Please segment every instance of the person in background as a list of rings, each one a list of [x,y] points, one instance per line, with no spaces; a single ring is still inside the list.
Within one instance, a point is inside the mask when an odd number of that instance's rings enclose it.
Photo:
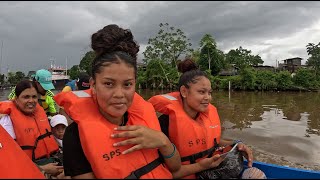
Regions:
[[[221,129],[219,116],[216,108],[211,103],[211,95],[212,91],[211,87],[211,83],[207,76],[203,71],[199,70],[197,66],[192,59],[187,58],[186,60],[182,61],[178,64],[178,69],[182,74],[180,77],[178,85],[178,91],[162,95],[155,95],[148,100],[154,107],[156,111],[162,113],[159,120],[162,130],[176,146],[182,158],[181,160],[183,164],[179,171],[173,173],[173,178],[198,178],[197,174],[206,170],[218,167],[221,162],[225,159],[218,154],[213,154],[218,146],[227,146],[239,143],[237,147],[239,151],[243,154],[248,161],[248,167],[252,167],[253,157],[251,149],[239,140],[229,141],[221,139]],[[241,168],[239,168],[238,175],[241,173]]]
[[[77,87],[76,82],[78,80],[72,80],[68,82],[62,90],[62,92],[74,91],[78,89],[75,88]]]
[[[52,135],[51,128],[48,119],[44,110],[37,101],[37,92],[34,83],[28,80],[23,80],[17,84],[15,90],[16,98],[10,101],[4,101],[0,102],[0,114],[7,114],[0,119],[0,124],[10,135],[18,144],[21,148],[31,160],[37,164],[41,169],[53,176],[60,174],[63,170],[63,166],[57,166],[58,163],[55,163],[53,158],[50,157],[57,152],[59,148],[57,144]]]
[[[171,171],[177,171],[181,165],[179,153],[175,147],[161,131],[159,123],[155,112],[151,104],[147,102],[139,95],[135,91],[137,68],[137,54],[139,50],[139,45],[134,41],[133,36],[130,30],[121,28],[116,25],[109,25],[93,34],[91,38],[92,43],[91,45],[96,54],[96,56],[92,63],[92,77],[90,81],[90,89],[84,91],[64,92],[59,93],[54,97],[58,105],[63,106],[67,114],[75,121],[67,127],[63,140],[63,154],[65,175],[69,175],[73,178],[132,178],[136,179],[143,178],[172,178]]]
[[[79,75],[79,80],[78,78],[77,84],[78,90],[85,90],[90,88],[90,75],[89,77],[88,73],[84,72],[81,72]]]
[[[63,165],[63,138],[65,130],[68,125],[68,123],[66,117],[60,114],[57,114],[50,119],[51,130],[54,137],[59,146],[59,152],[53,156],[57,159],[56,161],[60,163],[57,165]],[[64,172],[58,175],[58,178],[60,179],[71,178],[69,177],[64,175]]]
[[[65,130],[68,125],[66,117],[60,114],[58,114],[54,116],[50,119],[50,122],[52,133],[60,148],[62,148],[62,142]]]
[[[89,83],[90,77],[87,73],[83,72],[82,71],[79,75],[79,78],[75,80],[73,80],[67,83],[65,87],[63,88],[62,92],[66,92],[78,90],[85,90],[90,88],[90,84]]]
[[[52,77],[51,73],[47,70],[43,69],[39,69],[33,77],[33,82],[37,92],[38,96],[38,101],[40,105],[41,106],[42,106],[48,116],[52,116],[58,113],[55,106],[55,102],[53,98],[54,94],[54,93],[50,90],[55,89],[52,83]],[[12,100],[16,98],[15,89],[17,87],[14,87],[8,96],[8,100]]]

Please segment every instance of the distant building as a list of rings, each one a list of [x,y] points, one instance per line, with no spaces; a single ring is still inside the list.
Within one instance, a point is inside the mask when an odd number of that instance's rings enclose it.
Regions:
[[[238,75],[238,72],[239,68],[234,65],[236,64],[231,64],[231,67],[221,70],[218,75],[221,76],[231,76]]]
[[[283,63],[279,63],[278,68],[280,70],[286,70],[290,72],[291,73],[297,72],[295,71],[300,67],[302,67],[301,63],[302,59],[303,58],[297,57],[294,58],[291,58],[283,60],[281,60],[285,62]]]

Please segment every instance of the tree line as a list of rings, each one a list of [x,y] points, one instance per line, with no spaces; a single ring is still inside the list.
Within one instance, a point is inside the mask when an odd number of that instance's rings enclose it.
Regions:
[[[211,34],[206,34],[200,39],[198,48],[193,49],[189,39],[181,29],[171,26],[167,23],[159,23],[160,29],[156,35],[148,40],[148,45],[143,53],[144,57],[138,67],[137,82],[138,88],[161,89],[175,89],[179,78],[180,74],[177,70],[177,63],[186,57],[190,57],[194,59],[202,70],[206,72],[211,80],[213,89],[228,89],[230,80],[231,88],[235,90],[316,90],[320,88],[320,41],[318,44],[310,43],[305,47],[309,56],[306,63],[307,67],[298,69],[294,75],[287,71],[257,71],[251,66],[262,65],[264,62],[259,55],[254,55],[251,50],[246,49],[241,46],[226,53],[219,49],[215,40]],[[69,71],[71,78],[76,78],[81,71],[85,71],[91,74],[91,63],[95,55],[93,51],[88,51],[78,65],[74,65]],[[230,67],[237,67],[239,73],[237,75],[225,77],[218,74],[223,70],[232,68]]]
[[[190,57],[194,59],[202,70],[207,73],[212,82],[213,89],[228,89],[230,80],[232,90],[294,90],[299,89],[312,90],[316,90],[320,88],[320,41],[318,44],[310,43],[305,47],[309,56],[306,63],[308,68],[298,69],[294,76],[289,71],[279,71],[275,72],[269,71],[257,71],[251,66],[260,65],[264,62],[260,56],[252,54],[251,50],[246,49],[241,46],[226,53],[217,48],[217,43],[212,35],[206,34],[200,39],[198,48],[192,49],[190,41],[182,30],[169,25],[168,23],[160,23],[160,29],[155,37],[149,39],[147,47],[143,53],[144,57],[141,64],[138,67],[137,84],[138,88],[148,88],[153,89],[157,88],[164,89],[174,89],[177,85],[180,74],[176,67],[177,63],[186,57]],[[91,63],[95,56],[93,51],[88,51],[81,60],[79,65],[72,66],[68,71],[71,79],[76,79],[80,72],[84,71],[91,74]],[[9,72],[7,78],[2,74],[0,77],[0,84],[15,84],[25,78],[24,72],[19,71],[17,72]],[[222,70],[231,68],[236,66],[239,72],[239,75],[224,77],[218,75]]]

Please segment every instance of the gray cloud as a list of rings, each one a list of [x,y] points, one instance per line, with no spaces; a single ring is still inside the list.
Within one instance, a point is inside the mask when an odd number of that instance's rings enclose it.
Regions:
[[[48,68],[50,64],[50,58],[54,58],[57,65],[64,65],[67,57],[69,67],[79,63],[80,59],[86,51],[90,49],[90,35],[107,24],[114,23],[126,28],[130,28],[141,47],[139,58],[143,58],[141,54],[147,44],[148,39],[156,35],[159,29],[159,23],[167,22],[171,25],[184,31],[193,45],[193,48],[197,48],[201,37],[206,33],[213,35],[220,49],[226,53],[232,48],[243,47],[251,50],[255,54],[259,54],[264,60],[266,65],[275,65],[275,59],[289,58],[293,56],[299,56],[307,60],[306,45],[310,42],[317,43],[320,38],[319,30],[320,26],[320,2],[314,2],[243,2],[206,2],[102,2],[73,2],[0,2],[0,40],[4,42],[2,57],[1,72],[5,71],[7,66],[13,71],[21,71],[26,72],[42,68]]]

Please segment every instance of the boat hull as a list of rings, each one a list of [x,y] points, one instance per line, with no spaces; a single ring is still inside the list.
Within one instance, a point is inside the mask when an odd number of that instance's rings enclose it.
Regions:
[[[253,166],[254,167],[258,168],[264,172],[268,179],[319,179],[320,177],[320,171],[317,171],[307,170],[295,168],[283,166],[272,164],[261,162],[254,161]],[[246,168],[247,166],[247,161],[244,161],[244,164]]]

